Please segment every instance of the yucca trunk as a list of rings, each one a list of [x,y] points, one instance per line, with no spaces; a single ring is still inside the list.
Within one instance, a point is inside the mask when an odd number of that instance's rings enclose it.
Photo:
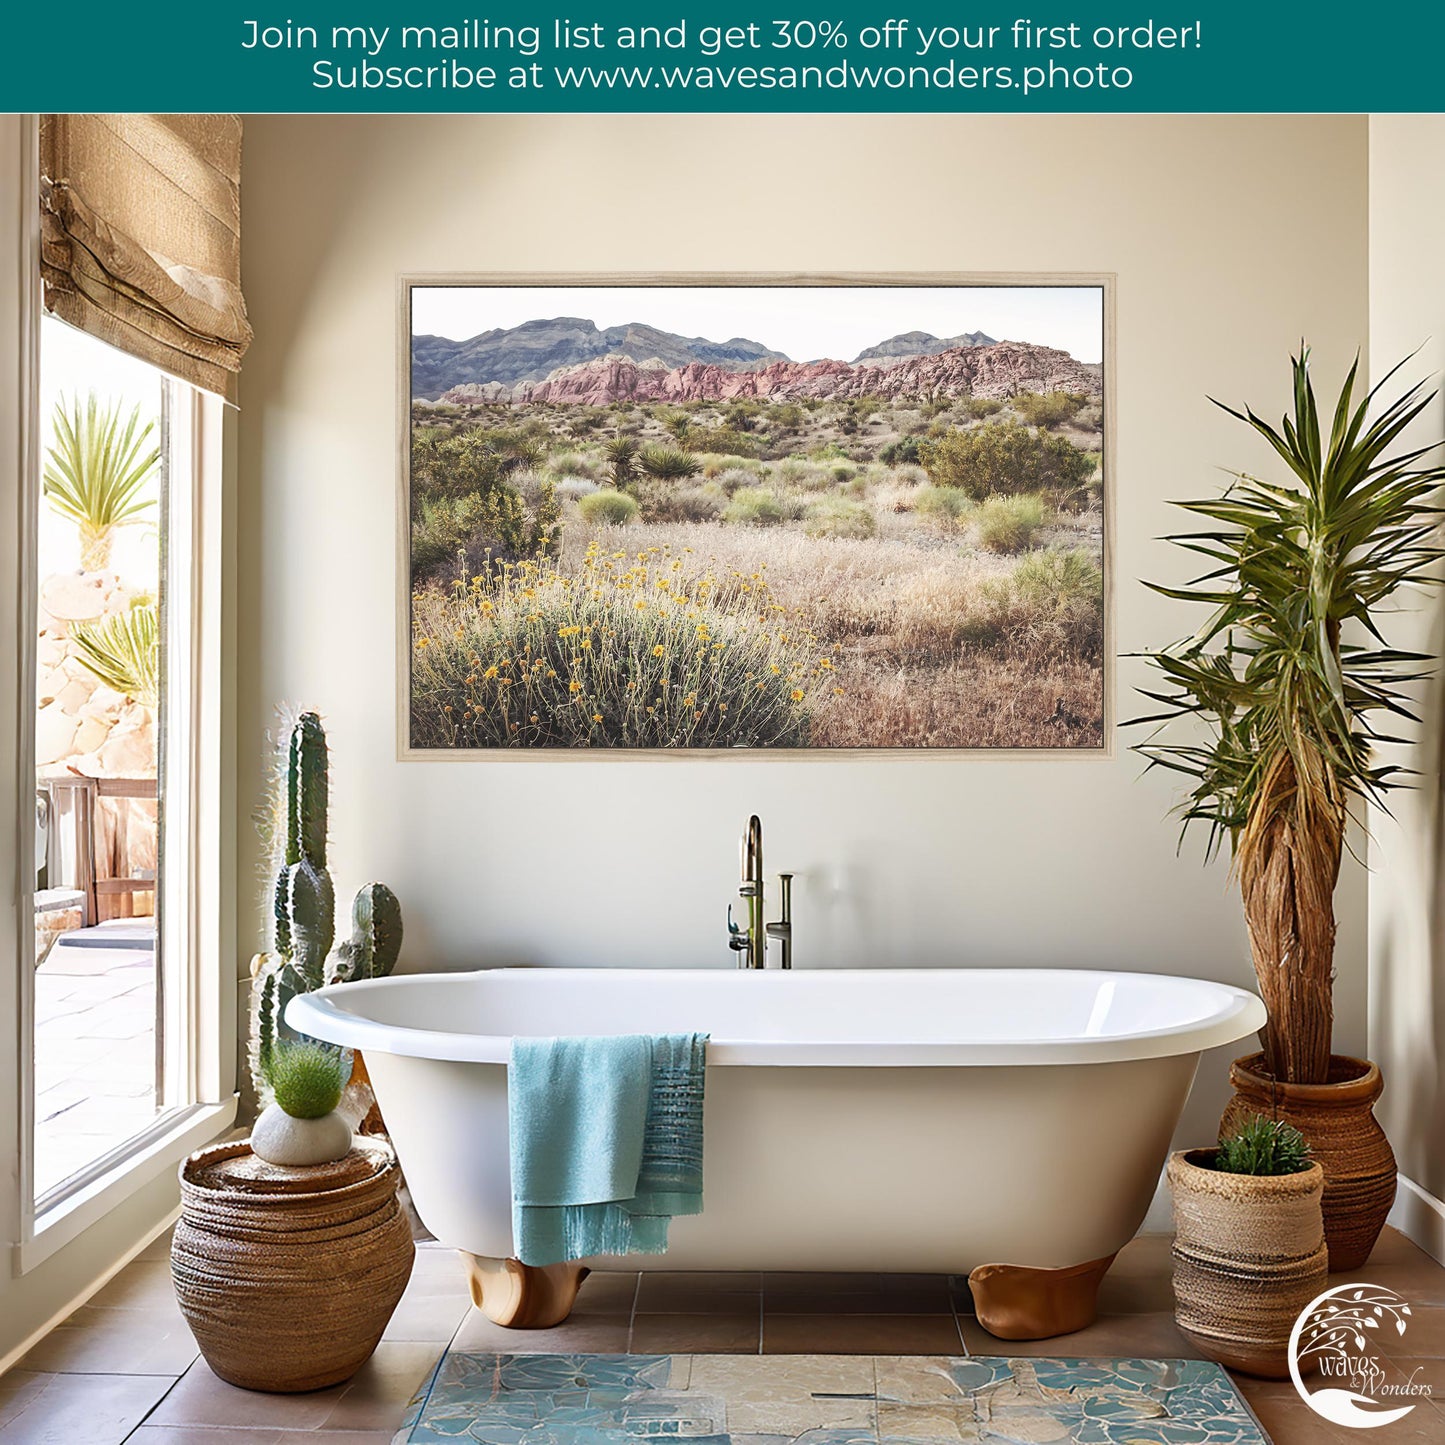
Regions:
[[[99,572],[108,570],[112,553],[113,541],[113,529],[108,526],[96,529],[82,524],[79,529],[81,565],[85,572]]]
[[[1328,1082],[1331,1052],[1333,958],[1336,927],[1332,900],[1341,863],[1344,816],[1333,800],[1320,807],[1320,795],[1298,785],[1294,761],[1283,751],[1266,773],[1238,853],[1239,876],[1254,965],[1269,1018],[1262,1035],[1267,1068],[1281,1082],[1308,1084]]]

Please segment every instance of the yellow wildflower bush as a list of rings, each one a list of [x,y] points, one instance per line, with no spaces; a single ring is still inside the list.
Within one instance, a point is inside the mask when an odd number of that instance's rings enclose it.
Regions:
[[[413,608],[412,671],[412,742],[417,747],[784,747],[808,745],[811,702],[833,683],[822,643],[773,604],[763,574],[727,573],[659,546],[633,553],[609,552],[595,543],[570,575],[550,560],[503,562],[451,590],[416,593]]]

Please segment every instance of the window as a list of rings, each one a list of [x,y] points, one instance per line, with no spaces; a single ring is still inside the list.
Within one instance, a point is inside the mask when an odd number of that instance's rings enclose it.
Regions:
[[[35,629],[36,647],[32,1199],[38,1215],[108,1173],[143,1142],[203,1097],[194,1009],[199,991],[194,831],[198,720],[199,432],[216,400],[48,315],[40,323]]]

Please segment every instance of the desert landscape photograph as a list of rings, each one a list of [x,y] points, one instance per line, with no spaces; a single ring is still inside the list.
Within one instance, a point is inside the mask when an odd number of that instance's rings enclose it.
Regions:
[[[1105,740],[1105,293],[1101,285],[412,285],[408,287],[409,746],[415,750],[522,748],[728,749],[1099,749]]]

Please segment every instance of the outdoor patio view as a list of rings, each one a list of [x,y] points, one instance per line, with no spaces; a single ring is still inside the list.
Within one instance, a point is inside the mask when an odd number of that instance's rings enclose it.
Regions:
[[[156,922],[158,867],[158,715],[162,679],[159,620],[164,527],[162,434],[165,381],[160,372],[48,317],[42,325],[42,461],[44,481],[38,548],[35,889],[34,1196],[42,1202],[151,1123],[160,1107],[160,994]]]

